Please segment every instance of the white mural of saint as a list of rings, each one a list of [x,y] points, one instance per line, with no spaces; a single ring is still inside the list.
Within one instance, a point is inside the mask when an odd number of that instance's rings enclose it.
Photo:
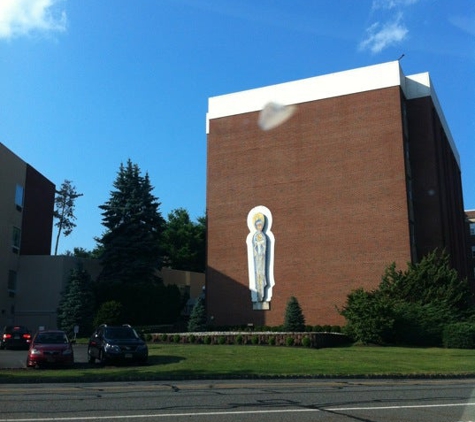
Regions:
[[[274,249],[275,239],[271,230],[272,224],[272,215],[269,209],[264,206],[258,206],[250,210],[247,217],[247,224],[249,229],[249,233],[246,240],[248,253],[249,288],[251,292],[251,299],[253,303],[253,308],[257,310],[271,309],[268,307],[272,297],[272,291],[274,284]]]
[[[260,302],[264,300],[265,296],[265,289],[267,285],[267,271],[266,267],[267,261],[266,257],[267,247],[267,237],[263,230],[265,222],[265,216],[259,213],[256,217],[255,224],[256,231],[253,236],[253,247],[254,265],[257,299]]]

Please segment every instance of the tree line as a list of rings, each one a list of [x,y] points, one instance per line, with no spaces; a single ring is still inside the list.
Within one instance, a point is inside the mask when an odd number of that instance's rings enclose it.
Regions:
[[[90,252],[77,248],[74,252],[75,256],[94,257],[101,261],[102,271],[97,280],[92,280],[85,270],[77,268],[72,273],[58,309],[58,326],[68,331],[79,324],[87,334],[95,324],[127,322],[136,325],[167,324],[176,322],[188,297],[175,286],[165,286],[157,274],[163,265],[179,270],[204,271],[206,263],[206,218],[201,216],[196,223],[191,221],[186,210],[178,208],[168,215],[168,221],[161,217],[159,200],[152,193],[153,189],[148,174],[142,175],[138,166],[129,160],[125,165],[121,164],[108,201],[100,206],[104,231],[97,240],[97,248]],[[344,332],[356,342],[364,344],[381,344],[424,346],[458,345],[475,348],[475,325],[474,294],[466,279],[460,279],[458,273],[450,265],[450,257],[443,251],[435,250],[416,263],[409,263],[406,270],[398,270],[394,262],[385,269],[379,287],[368,292],[362,288],[349,292],[345,305],[337,311],[345,318]],[[291,297],[283,324],[288,330],[297,331],[305,329],[305,320],[297,298]],[[190,320],[190,328],[203,330],[206,326],[205,302],[199,299]],[[63,224],[64,230],[71,230],[73,225]],[[61,201],[69,206],[71,202]]]
[[[153,195],[153,188],[148,173],[142,174],[138,165],[129,160],[125,165],[121,163],[108,200],[100,206],[104,231],[101,236],[95,238],[97,246],[92,252],[77,247],[71,254],[78,257],[95,258],[101,262],[101,271],[96,281],[84,270],[78,266],[71,274],[68,285],[62,295],[58,310],[58,326],[70,332],[77,325],[88,334],[95,324],[102,323],[126,322],[136,325],[175,323],[188,297],[175,286],[165,286],[158,274],[163,265],[178,270],[203,272],[206,264],[206,217],[201,217],[194,223],[185,209],[180,208],[169,213],[167,221],[162,217],[159,199]],[[74,194],[73,198],[62,198],[57,204],[68,204],[68,212],[64,213],[59,208],[55,213],[56,217],[62,215],[69,217],[59,222],[71,231],[74,226],[74,201],[79,195],[69,181],[62,195]]]

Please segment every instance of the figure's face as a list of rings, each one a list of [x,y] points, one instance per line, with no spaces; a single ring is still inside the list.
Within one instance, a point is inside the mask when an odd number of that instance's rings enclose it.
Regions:
[[[261,232],[263,228],[263,226],[262,222],[258,221],[257,223],[256,221],[256,227],[257,231]]]

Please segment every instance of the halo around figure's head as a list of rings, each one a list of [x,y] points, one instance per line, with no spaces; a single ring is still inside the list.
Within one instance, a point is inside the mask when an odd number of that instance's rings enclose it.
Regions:
[[[259,220],[261,222],[263,229],[265,225],[266,218],[263,213],[257,212],[253,217],[253,221],[254,227],[256,227]]]
[[[250,233],[254,233],[256,229],[256,221],[260,219],[263,224],[263,231],[267,232],[271,231],[272,227],[273,221],[272,215],[269,209],[264,206],[260,205],[253,208],[248,212],[247,217],[247,225]]]

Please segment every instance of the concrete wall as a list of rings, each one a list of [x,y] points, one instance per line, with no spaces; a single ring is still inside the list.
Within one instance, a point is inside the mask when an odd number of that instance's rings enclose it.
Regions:
[[[79,263],[91,276],[94,281],[100,273],[101,269],[99,260],[79,258],[68,256],[32,256],[21,256],[18,277],[18,286],[15,298],[16,302],[14,315],[9,322],[21,325],[25,325],[34,331],[40,327],[57,328],[57,309],[63,292],[67,284],[71,272]],[[198,297],[205,283],[204,274],[175,270],[164,268],[160,274],[165,284],[174,284],[179,286],[182,291],[188,291],[193,299]]]
[[[25,325],[34,330],[41,326],[48,328],[56,328],[56,314],[62,292],[66,285],[71,272],[77,265],[79,260],[83,267],[95,279],[100,271],[98,260],[82,259],[66,256],[36,256],[32,255],[20,257],[20,269],[18,275],[18,284],[14,322],[16,324]]]

